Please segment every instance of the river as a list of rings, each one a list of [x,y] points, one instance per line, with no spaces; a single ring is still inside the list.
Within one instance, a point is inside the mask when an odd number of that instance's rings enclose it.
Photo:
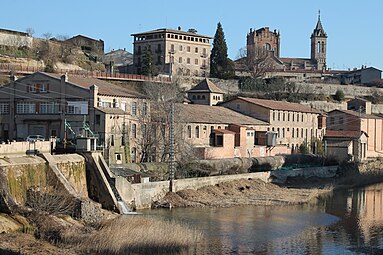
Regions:
[[[185,223],[203,232],[204,237],[200,243],[184,254],[383,254],[383,183],[375,185],[351,190],[335,191],[333,195],[326,198],[316,205],[292,206],[246,206],[227,208],[178,208],[170,210],[165,209],[148,211],[144,213],[160,218]]]

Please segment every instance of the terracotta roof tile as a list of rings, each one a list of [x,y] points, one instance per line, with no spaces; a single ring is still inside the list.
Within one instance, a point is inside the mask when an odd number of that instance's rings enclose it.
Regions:
[[[325,138],[349,138],[356,139],[360,137],[362,133],[363,132],[358,131],[354,131],[336,130],[326,130]]]
[[[203,80],[194,87],[187,92],[206,92],[219,93],[223,94],[224,92],[220,89],[212,82],[208,79],[206,78]]]
[[[261,120],[243,115],[225,107],[217,106],[186,104],[176,104],[176,110],[179,117],[179,122],[188,123],[203,123],[228,124],[251,125],[268,125],[268,123]]]
[[[341,112],[352,115],[353,116],[359,117],[360,116],[361,118],[368,119],[379,119],[383,118],[377,115],[374,115],[370,114],[360,113],[356,111],[350,110],[343,110],[338,109],[331,111],[328,113],[330,117],[331,115],[331,113],[336,111]]]
[[[250,103],[253,104],[259,105],[272,110],[281,110],[299,112],[313,113],[317,113],[319,114],[320,112],[316,110],[306,106],[300,104],[287,102],[285,101],[278,101],[262,99],[255,98],[237,97],[237,98]]]
[[[126,97],[130,97],[145,98],[145,96],[144,95],[132,90],[119,85],[114,84],[109,82],[94,78],[81,76],[76,76],[68,75],[68,83],[82,87],[88,89],[93,85],[97,86],[99,91],[97,92],[101,95],[118,96]],[[62,74],[57,74],[45,73],[41,72],[45,75],[53,77],[59,79],[61,79]]]

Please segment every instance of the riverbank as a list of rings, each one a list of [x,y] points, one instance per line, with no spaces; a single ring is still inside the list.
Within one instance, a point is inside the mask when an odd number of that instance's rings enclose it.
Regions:
[[[153,204],[153,208],[166,207],[228,207],[240,205],[293,205],[307,203],[319,197],[332,191],[333,189],[332,183],[328,181],[324,181],[312,183],[305,188],[300,187],[294,188],[268,183],[258,179],[242,179],[204,187],[196,190],[190,189],[182,190],[175,193],[170,192],[162,199]]]

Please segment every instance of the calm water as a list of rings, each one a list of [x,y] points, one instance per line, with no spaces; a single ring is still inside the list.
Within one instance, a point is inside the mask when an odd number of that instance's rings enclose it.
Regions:
[[[383,254],[383,183],[356,190],[336,192],[333,196],[326,199],[319,205],[313,206],[275,207],[251,206],[228,208],[204,208],[195,209],[187,208],[168,210],[158,210],[146,211],[145,213],[164,219],[170,219],[189,224],[204,233],[204,238],[200,244],[184,254]]]

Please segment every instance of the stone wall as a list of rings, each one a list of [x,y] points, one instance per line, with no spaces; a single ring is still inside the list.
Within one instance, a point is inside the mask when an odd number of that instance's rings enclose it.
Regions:
[[[58,191],[71,195],[70,191],[66,190],[64,185],[59,181],[59,178],[42,157],[34,156],[22,156],[20,157],[4,157],[0,158],[0,196],[3,203],[0,204],[5,205],[19,204],[24,205],[27,200],[27,190],[37,188],[60,190]],[[67,181],[69,186],[74,189],[76,193],[80,197],[87,198],[87,192],[84,159],[78,155],[62,155],[60,156],[54,156],[58,161],[58,166],[61,173]],[[0,206],[0,210],[5,211],[1,206]]]
[[[0,30],[0,46],[4,46],[21,47],[26,47],[31,48],[33,43],[33,38],[23,33],[11,32],[11,33],[4,31]]]
[[[154,182],[146,183],[132,184],[122,177],[116,177],[116,186],[123,200],[129,205],[137,209],[141,209],[150,208],[153,201],[156,201],[164,197],[169,190],[170,185],[169,181]],[[207,177],[183,179],[175,180],[173,184],[173,192],[188,189],[198,189],[210,185],[215,185],[224,182],[242,179],[257,178],[267,182],[271,172],[260,172],[258,173],[251,173],[231,175],[226,175]]]

